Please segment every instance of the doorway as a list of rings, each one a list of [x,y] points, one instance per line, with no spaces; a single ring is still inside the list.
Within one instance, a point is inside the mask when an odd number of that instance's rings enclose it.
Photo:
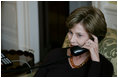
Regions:
[[[67,33],[68,29],[66,28],[65,21],[69,14],[69,1],[40,1],[38,2],[39,12],[39,32],[40,44],[39,42],[40,46],[40,61],[42,61],[48,53],[51,50],[55,48],[61,48],[64,40]]]

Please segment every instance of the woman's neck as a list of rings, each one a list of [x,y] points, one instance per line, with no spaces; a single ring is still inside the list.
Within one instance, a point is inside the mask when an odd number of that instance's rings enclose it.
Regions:
[[[73,69],[74,67],[75,69],[75,66],[79,67],[80,64],[80,67],[83,63],[84,65],[84,61],[85,63],[90,54],[89,52],[86,52],[78,56],[73,56],[69,58],[68,57],[69,63]],[[71,52],[69,48],[67,51],[67,55],[70,56],[71,56]],[[73,65],[74,65],[74,66],[73,67]]]

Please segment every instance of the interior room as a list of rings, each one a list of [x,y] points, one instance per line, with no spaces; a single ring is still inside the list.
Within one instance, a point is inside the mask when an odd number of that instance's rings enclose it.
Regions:
[[[114,70],[113,73],[113,77],[117,77],[117,1],[1,1],[1,60],[5,58],[6,59],[7,58],[10,63],[1,61],[1,76],[4,77],[33,77],[36,72],[38,69],[38,67],[42,62],[45,58],[48,53],[53,49],[58,48],[65,48],[69,46],[67,38],[68,29],[66,26],[65,22],[70,13],[75,9],[81,7],[86,6],[93,6],[100,9],[103,13],[104,13],[107,25],[107,33],[104,40],[99,44],[100,53],[106,57],[113,65]]]

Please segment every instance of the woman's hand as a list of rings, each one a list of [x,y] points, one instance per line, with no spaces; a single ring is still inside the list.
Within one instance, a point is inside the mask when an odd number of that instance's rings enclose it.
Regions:
[[[92,36],[94,39],[94,41],[90,39],[86,41],[83,47],[84,48],[88,49],[90,51],[90,55],[93,62],[94,61],[100,62],[99,54],[98,41],[97,37],[93,35]]]

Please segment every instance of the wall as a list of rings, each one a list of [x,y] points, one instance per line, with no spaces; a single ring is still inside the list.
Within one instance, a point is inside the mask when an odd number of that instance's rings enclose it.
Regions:
[[[91,6],[92,4],[92,2],[90,1],[70,1],[69,4],[69,10],[70,8],[69,13],[70,13],[77,8],[85,6]]]
[[[1,14],[1,39],[2,49],[18,49],[18,36],[17,33],[18,35],[17,28],[17,18],[15,17],[17,17],[16,2],[4,2],[2,3]]]
[[[2,32],[1,34],[2,49],[7,49],[7,50],[11,49],[20,50],[18,49],[22,50],[26,50],[31,52],[35,54],[34,55],[35,63],[39,62],[40,58],[39,60],[39,33],[38,28],[39,30],[38,25],[39,27],[38,20],[38,2],[36,1],[15,1],[17,2],[13,1],[4,1],[2,2],[1,17],[2,17],[1,20],[2,20],[1,23],[1,32]],[[23,58],[22,60],[24,60]]]

